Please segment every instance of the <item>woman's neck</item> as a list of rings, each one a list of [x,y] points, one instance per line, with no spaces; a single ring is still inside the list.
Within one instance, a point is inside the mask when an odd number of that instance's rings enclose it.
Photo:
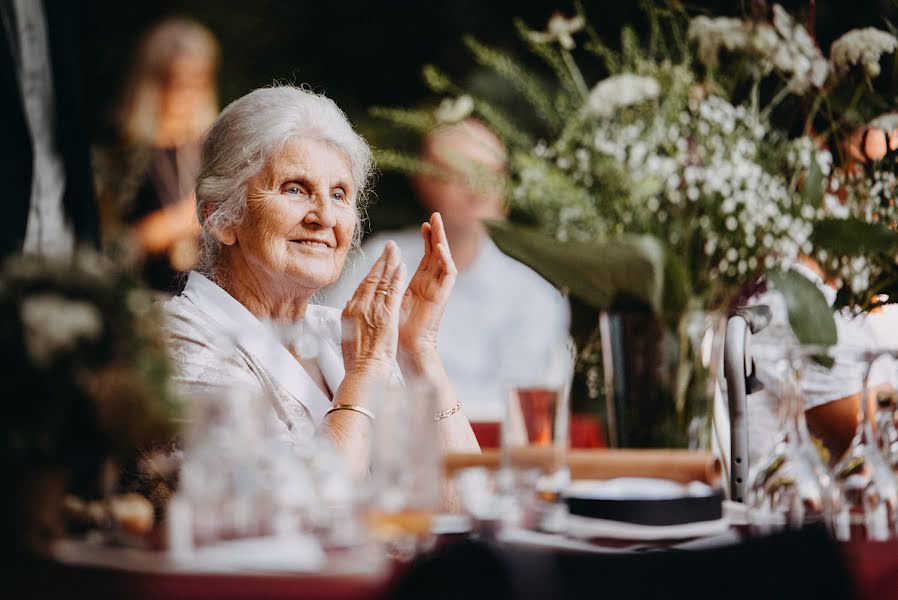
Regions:
[[[293,323],[302,319],[314,293],[314,290],[304,290],[290,286],[279,280],[267,276],[258,269],[251,269],[240,253],[233,253],[226,262],[227,266],[223,277],[218,277],[221,287],[242,304],[257,318],[289,323]]]

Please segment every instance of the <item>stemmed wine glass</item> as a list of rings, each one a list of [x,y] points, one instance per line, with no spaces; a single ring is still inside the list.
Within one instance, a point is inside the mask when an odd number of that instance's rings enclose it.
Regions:
[[[778,395],[779,418],[778,437],[772,450],[754,472],[749,494],[753,528],[761,534],[785,527],[797,528],[810,523],[819,522],[829,525],[839,505],[839,495],[826,466],[820,457],[808,432],[804,414],[804,399],[801,389],[801,374],[808,358],[819,355],[821,349],[791,345],[787,343],[764,349],[765,359],[771,361],[779,386],[767,382],[771,392]]]
[[[873,416],[867,404],[873,392],[869,382],[871,367],[879,358],[896,355],[895,350],[879,350],[860,349],[848,351],[851,358],[863,367],[863,385],[859,405],[860,418],[854,437],[848,449],[832,470],[843,499],[842,506],[835,516],[835,536],[840,540],[855,539],[885,540],[895,537],[898,512],[898,481],[878,448],[873,425]]]

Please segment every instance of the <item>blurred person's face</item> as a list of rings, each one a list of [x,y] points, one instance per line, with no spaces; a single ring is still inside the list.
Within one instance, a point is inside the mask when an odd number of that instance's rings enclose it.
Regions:
[[[346,155],[326,142],[307,138],[293,138],[281,151],[272,156],[263,171],[248,182],[247,211],[242,224],[221,233],[219,239],[232,248],[228,251],[240,253],[245,264],[254,272],[265,275],[264,279],[282,282],[287,290],[301,289],[315,291],[335,282],[341,274],[356,224],[355,197],[350,161]],[[267,290],[276,294],[279,290]]]
[[[427,137],[422,158],[436,168],[440,174],[421,174],[415,178],[414,183],[421,202],[429,212],[440,212],[447,229],[468,229],[479,228],[481,219],[501,219],[504,215],[503,195],[499,182],[505,170],[505,150],[500,141],[483,125],[474,121],[466,121],[456,125],[435,131]]]
[[[177,57],[170,63],[167,72],[163,75],[161,83],[160,112],[163,119],[178,120],[191,120],[196,110],[200,110],[208,101],[210,94],[214,94],[214,80],[213,67],[205,56],[184,54]]]

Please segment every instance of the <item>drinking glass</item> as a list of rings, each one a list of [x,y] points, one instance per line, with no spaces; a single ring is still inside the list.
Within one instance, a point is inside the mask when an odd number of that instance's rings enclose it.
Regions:
[[[850,351],[850,358],[860,365],[863,385],[859,405],[860,416],[855,435],[848,449],[833,469],[836,482],[840,489],[843,500],[841,508],[836,515],[836,537],[842,540],[852,539],[885,540],[895,538],[898,515],[898,481],[878,448],[873,425],[873,416],[867,404],[873,393],[869,380],[871,368],[878,359],[896,356],[895,350],[854,349]]]
[[[527,382],[510,385],[501,434],[502,449],[500,483],[505,493],[515,500],[508,516],[511,525],[556,531],[563,528],[563,520],[566,514],[562,496],[570,481],[570,474],[566,462],[569,434],[569,406],[566,386],[539,382]]]
[[[433,539],[431,532],[433,516],[438,509],[442,481],[438,432],[435,417],[438,412],[438,390],[431,384],[423,380],[408,380],[404,384],[383,382],[375,387],[373,407],[376,417],[372,434],[370,493],[367,520],[370,531],[376,539],[386,544],[389,551],[402,558],[407,558],[426,548]]]
[[[807,428],[804,410],[804,398],[801,388],[801,377],[808,360],[818,360],[826,350],[816,347],[798,347],[782,341],[787,338],[774,336],[778,343],[755,348],[758,357],[772,366],[776,381],[765,382],[769,392],[778,396],[779,420],[777,439],[772,450],[753,470],[749,496],[753,529],[761,534],[786,527],[798,528],[809,523],[820,522],[831,527],[833,514],[839,503],[839,496],[828,469],[819,455]]]
[[[201,544],[225,539],[258,536],[272,527],[268,517],[274,511],[273,499],[260,466],[267,429],[264,399],[252,389],[236,386],[223,386],[216,388],[208,387],[189,396],[188,417],[184,434],[184,459],[181,476],[181,494],[190,507],[195,541]]]
[[[875,418],[877,443],[880,451],[893,472],[898,471],[898,424],[896,424],[896,409],[898,409],[898,392],[893,390],[886,392],[879,392],[876,397],[877,405],[876,420]]]

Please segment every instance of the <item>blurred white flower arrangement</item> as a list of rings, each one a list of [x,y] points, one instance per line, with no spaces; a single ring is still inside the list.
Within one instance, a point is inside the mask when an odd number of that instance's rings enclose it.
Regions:
[[[95,306],[85,301],[71,300],[54,293],[34,294],[24,299],[20,309],[25,345],[29,356],[34,363],[41,366],[47,366],[57,354],[72,351],[79,341],[96,341],[102,333],[102,318]]]
[[[448,98],[437,112],[377,108],[378,115],[422,131],[444,122],[456,106],[485,122],[509,144],[511,159],[506,187],[513,220],[535,227],[558,242],[600,243],[630,235],[651,235],[666,249],[666,295],[691,297],[690,305],[711,309],[728,307],[747,295],[771,268],[789,265],[803,255],[812,255],[842,284],[838,304],[867,308],[871,295],[890,290],[898,302],[898,244],[880,230],[898,225],[894,198],[898,188],[898,123],[872,120],[877,114],[895,112],[897,69],[883,75],[881,65],[898,47],[894,33],[870,28],[847,32],[833,44],[827,59],[806,27],[777,4],[759,19],[688,15],[678,2],[645,3],[650,35],[640,37],[633,28],[622,28],[618,50],[598,36],[579,5],[575,17],[552,16],[543,32],[515,23],[525,46],[546,65],[554,80],[503,51],[487,47],[471,37],[464,40],[476,63],[502,77],[530,107],[538,126],[519,127],[512,111],[468,90],[434,66],[425,66],[425,79],[431,90]],[[406,154],[382,153],[380,164],[411,171],[422,166]],[[869,147],[873,141],[883,148],[871,159],[858,155],[857,146]],[[561,268],[554,278],[542,264],[538,270],[561,287],[567,287]],[[875,248],[860,224],[877,228]],[[686,303],[674,303],[668,316],[685,309]],[[603,291],[594,306],[608,300]],[[874,132],[859,141],[857,133]]]

